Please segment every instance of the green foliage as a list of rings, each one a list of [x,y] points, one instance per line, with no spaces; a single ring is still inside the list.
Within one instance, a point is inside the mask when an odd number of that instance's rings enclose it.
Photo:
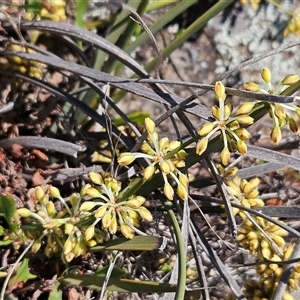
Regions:
[[[16,275],[11,278],[9,282],[8,287],[10,291],[14,289],[18,284],[24,282],[25,284],[28,280],[36,278],[36,275],[31,274],[28,267],[29,259],[24,258],[21,264],[21,265],[17,268]]]

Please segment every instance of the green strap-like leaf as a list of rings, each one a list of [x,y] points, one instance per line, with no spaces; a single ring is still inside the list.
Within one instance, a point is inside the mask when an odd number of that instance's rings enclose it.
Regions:
[[[152,236],[136,236],[132,239],[121,238],[109,241],[101,245],[99,245],[90,249],[92,252],[109,251],[119,250],[120,251],[152,251],[159,248],[161,244],[161,238]]]
[[[138,281],[126,279],[118,279],[114,278],[109,280],[107,287],[107,290],[113,291],[124,292],[149,293],[153,293],[176,292],[176,286],[171,284],[143,281]],[[91,275],[70,275],[60,280],[61,284],[66,285],[78,286],[82,286],[87,287],[91,289],[101,289],[103,285],[105,279],[97,276]]]

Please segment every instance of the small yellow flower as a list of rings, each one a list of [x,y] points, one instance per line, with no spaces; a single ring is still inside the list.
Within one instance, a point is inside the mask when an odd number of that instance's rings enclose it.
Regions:
[[[90,172],[89,175],[89,176],[91,180],[94,184],[101,185],[103,183],[103,179],[101,175],[98,173],[94,172]]]
[[[50,190],[49,188],[51,196],[55,198],[59,198],[61,197],[59,189],[53,186],[50,186]]]
[[[145,117],[145,127],[148,132],[148,133],[153,134],[155,131],[155,124],[151,119],[147,117],[146,119]]]
[[[84,235],[85,240],[88,241],[94,237],[95,233],[95,229],[94,225],[90,225],[85,232]]]
[[[222,82],[218,81],[217,81],[214,86],[214,90],[216,95],[216,97],[220,102],[220,100],[222,101],[226,98],[225,89],[225,88]]]
[[[118,159],[118,163],[121,165],[126,166],[132,163],[136,158],[132,153],[128,152],[124,152],[123,154],[122,152]]]
[[[142,206],[142,208],[141,206],[138,210],[138,212],[142,219],[143,219],[150,222],[154,219],[153,218],[151,212],[149,210]]]
[[[209,138],[205,137],[203,138],[197,142],[196,147],[196,154],[200,155],[199,156],[203,154],[207,148],[208,144],[208,139]]]
[[[164,186],[164,194],[169,201],[170,199],[170,201],[174,199],[174,191],[172,187],[169,183],[165,183]]]
[[[148,166],[144,171],[144,175],[143,175],[146,180],[150,179],[153,175],[155,171],[155,167],[154,164],[152,164]]]
[[[244,89],[245,89],[252,92],[259,92],[261,89],[259,85],[253,82],[247,82],[243,84]]]
[[[280,142],[282,138],[282,135],[281,130],[279,126],[275,126],[272,131],[270,135],[271,139],[275,145],[278,145]]]
[[[222,150],[220,155],[221,161],[223,165],[227,165],[229,161],[230,157],[230,153],[228,148],[226,147],[224,147],[223,150]]]
[[[266,67],[264,67],[261,72],[261,75],[264,81],[268,84],[271,82],[271,71]]]

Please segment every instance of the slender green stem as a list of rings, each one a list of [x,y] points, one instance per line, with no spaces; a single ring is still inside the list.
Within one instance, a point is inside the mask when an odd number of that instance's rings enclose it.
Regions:
[[[180,227],[177,219],[176,218],[174,211],[172,209],[173,205],[169,202],[163,202],[164,206],[170,218],[174,231],[176,237],[176,241],[178,256],[178,271],[177,284],[177,288],[174,300],[180,300],[184,299],[186,280],[186,255],[183,238],[182,236]]]

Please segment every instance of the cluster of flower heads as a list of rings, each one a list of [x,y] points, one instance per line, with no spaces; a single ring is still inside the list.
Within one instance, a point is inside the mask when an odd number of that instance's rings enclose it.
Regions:
[[[258,188],[259,182],[259,178],[254,178],[248,181],[246,179],[242,179],[237,176],[231,180],[226,182],[227,187],[229,195],[233,199],[235,203],[239,204],[247,208],[257,207],[264,206],[264,201],[258,198],[259,194]],[[232,207],[234,215],[240,215],[241,219],[246,219],[246,215],[244,210],[234,207]]]
[[[252,280],[244,282],[244,294],[247,299],[270,299],[277,285],[284,270],[284,265],[274,263],[279,262],[289,259],[294,248],[294,244],[287,245],[284,238],[287,234],[287,231],[278,225],[260,217],[253,217],[249,220],[245,211],[238,208],[233,208],[234,215],[239,214],[243,220],[238,230],[237,241],[242,248],[249,250],[250,254],[257,256],[258,260],[268,259],[275,262],[272,264],[258,264],[256,270],[260,280]],[[223,176],[228,190],[229,197],[236,203],[248,208],[264,206],[264,202],[259,197],[258,187],[259,183],[259,178],[254,178],[248,181],[237,177],[231,180],[227,181],[225,177],[234,176],[237,170],[236,168],[225,171],[223,167],[219,165],[220,175]],[[288,288],[285,292],[283,299],[289,300],[293,298],[289,292],[289,288],[297,289],[300,277],[300,263],[295,266],[288,283]],[[226,299],[235,299],[234,295],[230,294]]]
[[[246,143],[250,137],[250,133],[245,128],[254,123],[254,119],[249,115],[256,102],[245,102],[238,108],[234,116],[232,116],[233,108],[231,103],[225,103],[226,97],[225,88],[222,82],[219,81],[215,83],[214,89],[218,105],[212,106],[212,114],[216,121],[206,123],[201,127],[198,133],[201,138],[196,145],[196,153],[199,155],[203,154],[207,148],[209,139],[213,137],[217,133],[221,133],[220,136],[223,142],[224,146],[220,156],[223,165],[227,165],[229,161],[231,152],[237,151],[243,155],[247,153],[247,147]]]
[[[10,64],[7,64],[6,68],[12,69],[21,73],[25,73],[32,77],[39,79],[43,77],[45,71],[46,65],[42,63],[35,61],[30,61],[26,59],[18,57],[19,56],[8,56],[7,59],[9,63]],[[7,46],[7,50],[10,50],[20,52],[36,53],[35,51],[27,47],[26,47],[12,43],[11,43]]]
[[[100,243],[104,242],[107,233],[115,234],[119,229],[126,238],[132,238],[135,232],[135,228],[139,226],[140,218],[148,221],[152,221],[152,215],[146,208],[142,206],[146,199],[140,196],[132,196],[127,199],[122,200],[120,196],[121,183],[113,178],[103,178],[100,174],[91,172],[90,177],[94,187],[89,184],[85,185],[79,193],[72,194],[69,198],[69,206],[63,198],[62,198],[58,189],[52,186],[46,191],[39,185],[35,190],[36,204],[35,211],[31,211],[26,208],[21,208],[17,210],[18,214],[22,219],[22,223],[23,235],[28,238],[34,240],[32,251],[37,252],[45,243],[44,252],[48,257],[60,253],[63,261],[69,262],[75,257],[86,254],[89,248],[95,246]],[[54,202],[51,198],[59,200],[62,205],[62,209],[58,210]],[[100,229],[95,225],[101,221],[102,229]]]
[[[25,17],[26,20],[32,20],[33,18],[44,19],[50,19],[50,20],[59,22],[60,21],[65,21],[67,17],[66,16],[65,8],[66,6],[66,1],[64,0],[42,0],[44,1],[40,1],[40,3],[36,2],[36,5],[39,5],[39,11],[35,12],[27,10]]]
[[[280,143],[282,136],[281,129],[287,124],[293,133],[299,133],[299,127],[295,118],[296,115],[300,119],[300,108],[295,102],[289,103],[272,103],[271,101],[270,105],[269,114],[272,119],[273,123],[273,127],[272,131],[270,135],[273,142],[276,145]],[[271,81],[271,71],[266,67],[261,70],[261,76],[267,85],[267,89],[262,88],[257,84],[253,82],[246,82],[243,86],[246,90],[254,92],[258,92],[268,94],[275,94],[279,95],[283,93],[287,88],[295,83],[300,79],[298,75],[292,74],[286,76],[280,83],[273,87]],[[260,101],[255,101],[258,103]]]
[[[145,118],[145,127],[148,134],[147,139],[141,147],[141,152],[137,152],[133,153],[129,152],[125,152],[120,155],[118,159],[119,164],[125,166],[131,164],[136,158],[143,158],[149,160],[150,162],[149,166],[144,171],[143,175],[146,180],[150,179],[158,170],[161,172],[164,182],[164,194],[168,200],[173,200],[174,196],[174,191],[172,186],[169,181],[170,180],[174,181],[177,185],[177,195],[183,200],[187,200],[188,196],[188,177],[178,169],[185,166],[185,159],[187,155],[184,150],[180,149],[181,143],[178,141],[171,141],[166,137],[159,139],[157,132],[155,130],[155,123],[149,118]]]

